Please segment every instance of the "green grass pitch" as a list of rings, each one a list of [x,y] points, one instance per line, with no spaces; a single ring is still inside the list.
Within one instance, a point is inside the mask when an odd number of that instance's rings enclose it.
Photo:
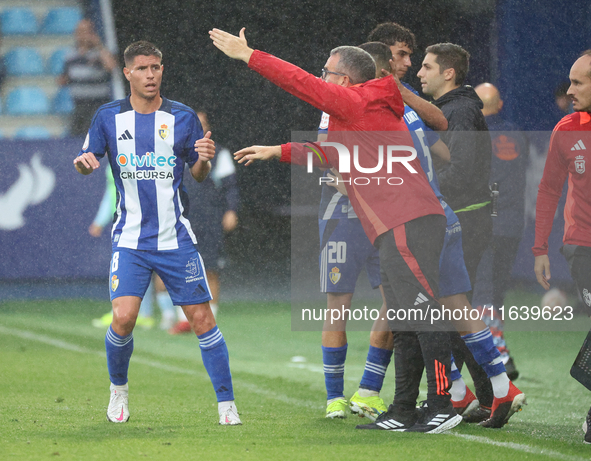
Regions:
[[[587,332],[509,332],[507,336],[522,376],[515,383],[526,393],[529,404],[502,429],[494,430],[463,424],[446,434],[434,435],[355,430],[355,425],[367,421],[350,415],[345,421],[324,419],[325,399],[319,332],[291,332],[289,306],[285,303],[226,303],[217,318],[229,348],[237,404],[244,426],[218,427],[215,395],[202,364],[195,335],[171,336],[156,329],[135,331],[135,348],[129,375],[131,420],[126,424],[111,424],[104,419],[109,397],[109,384],[104,353],[104,330],[92,327],[91,320],[109,310],[109,303],[83,300],[8,302],[0,304],[0,460],[201,460],[218,459],[241,460],[364,460],[385,457],[397,460],[518,460],[527,459],[576,461],[591,458],[591,446],[583,444],[581,425],[591,402],[591,394],[567,374]],[[353,395],[362,373],[368,346],[368,332],[350,332],[345,381],[346,396]],[[387,403],[393,398],[393,371],[389,370],[382,395]],[[305,357],[307,362],[291,362],[293,356]]]

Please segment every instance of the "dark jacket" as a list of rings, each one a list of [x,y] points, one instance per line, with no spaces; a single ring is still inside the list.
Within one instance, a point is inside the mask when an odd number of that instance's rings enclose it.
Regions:
[[[524,223],[526,174],[529,158],[529,141],[525,133],[520,130],[515,124],[504,120],[498,114],[485,117],[489,128],[492,144],[493,153],[491,167],[490,183],[497,183],[499,192],[498,205],[498,215],[493,221],[493,234],[497,236],[521,238],[523,233]]]
[[[448,121],[448,130],[441,133],[441,138],[448,147],[451,155],[451,162],[437,171],[441,191],[445,197],[446,201],[454,211],[476,204],[490,200],[489,180],[492,154],[491,143],[486,122],[481,110],[483,106],[482,102],[472,87],[468,86],[460,86],[437,99],[434,104],[442,110]]]

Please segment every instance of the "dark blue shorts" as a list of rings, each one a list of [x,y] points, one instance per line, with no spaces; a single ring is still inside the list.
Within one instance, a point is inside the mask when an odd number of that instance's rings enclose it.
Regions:
[[[467,270],[465,265],[462,244],[462,229],[459,220],[453,211],[444,201],[440,199],[447,218],[445,239],[443,249],[440,257],[439,272],[439,292],[440,297],[445,297],[457,294],[465,293],[471,291],[471,286]]]
[[[356,282],[362,270],[365,266],[371,286],[375,289],[381,285],[379,259],[379,251],[370,243],[358,218],[344,219],[319,220],[321,248],[319,259],[321,292],[336,293],[354,293]]]
[[[125,248],[117,248],[113,250],[110,272],[110,300],[123,296],[136,296],[142,298],[147,290],[153,272],[160,276],[172,300],[174,305],[184,306],[204,303],[212,299],[204,268],[203,261],[196,247],[188,247],[183,249],[163,251],[151,250],[137,250]]]

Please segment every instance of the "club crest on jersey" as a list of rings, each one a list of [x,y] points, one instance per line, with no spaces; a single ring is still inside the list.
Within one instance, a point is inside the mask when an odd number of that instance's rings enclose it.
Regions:
[[[199,275],[200,270],[199,263],[197,259],[198,258],[191,258],[193,259],[189,260],[186,266],[186,272],[192,275],[193,276]]]
[[[186,268],[186,272],[190,275],[185,278],[187,284],[188,283],[194,282],[205,279],[200,274],[200,262],[198,258],[193,258],[188,261]]]
[[[111,289],[114,293],[115,292],[119,285],[119,280],[117,276],[118,275],[113,275],[111,279]]]
[[[329,275],[330,280],[333,284],[337,284],[339,281],[341,277],[341,275],[340,271],[338,267],[333,267]]]
[[[583,154],[575,157],[575,168],[577,173],[582,174],[585,172],[585,162]]]
[[[164,140],[169,136],[170,130],[169,130],[167,125],[163,123],[158,131],[159,136]]]

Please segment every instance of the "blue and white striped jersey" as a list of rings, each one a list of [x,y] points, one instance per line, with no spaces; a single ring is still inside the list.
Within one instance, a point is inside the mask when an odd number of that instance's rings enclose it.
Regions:
[[[431,154],[429,148],[440,139],[438,134],[425,125],[423,121],[414,110],[405,104],[404,120],[409,130],[423,170],[426,173],[429,183],[438,199],[443,197],[439,189],[439,185],[437,177],[433,167]]]
[[[194,245],[196,240],[186,215],[188,200],[183,185],[183,173],[186,163],[191,167],[198,159],[199,155],[194,150],[195,141],[203,137],[202,127],[194,111],[183,104],[163,98],[162,106],[152,114],[141,114],[134,111],[128,98],[109,103],[100,107],[93,118],[90,129],[80,155],[85,152],[91,152],[99,159],[107,154],[112,169],[117,192],[116,218],[112,230],[112,246],[143,250],[172,250]]]

